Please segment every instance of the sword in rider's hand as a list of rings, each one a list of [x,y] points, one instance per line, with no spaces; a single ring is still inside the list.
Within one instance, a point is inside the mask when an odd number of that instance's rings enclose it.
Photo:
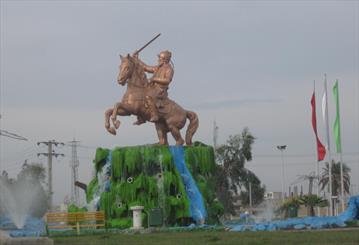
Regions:
[[[134,52],[133,55],[135,57],[144,49],[156,39],[162,34],[160,33],[158,34],[152,39],[148,42],[142,47]]]

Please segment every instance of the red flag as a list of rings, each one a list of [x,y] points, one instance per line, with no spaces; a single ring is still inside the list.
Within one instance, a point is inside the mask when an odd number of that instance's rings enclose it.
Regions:
[[[318,161],[320,161],[324,159],[326,152],[325,148],[321,142],[320,142],[317,131],[316,113],[315,93],[314,91],[311,99],[312,111],[312,124],[314,132],[316,137],[317,145],[317,153]]]

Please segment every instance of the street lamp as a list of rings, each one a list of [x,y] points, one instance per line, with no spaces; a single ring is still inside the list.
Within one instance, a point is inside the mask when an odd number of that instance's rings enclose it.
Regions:
[[[287,145],[279,145],[278,144],[277,149],[281,151],[282,167],[282,202],[284,202],[285,187],[284,172],[284,164],[283,151],[286,149]]]

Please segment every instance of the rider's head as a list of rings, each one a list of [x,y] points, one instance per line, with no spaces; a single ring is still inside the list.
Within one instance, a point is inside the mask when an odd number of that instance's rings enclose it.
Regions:
[[[159,56],[158,54],[159,60],[159,64],[161,65],[165,63],[169,63],[171,59],[171,55],[172,55],[170,51],[167,50],[165,51],[160,52]]]

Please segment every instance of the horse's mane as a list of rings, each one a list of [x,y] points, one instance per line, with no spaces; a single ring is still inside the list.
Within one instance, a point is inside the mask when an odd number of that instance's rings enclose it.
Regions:
[[[141,85],[145,85],[147,82],[147,78],[143,68],[138,59],[132,57],[128,57],[129,61],[134,64],[134,70],[133,75],[135,75],[134,79],[135,81],[139,81],[144,84]]]

